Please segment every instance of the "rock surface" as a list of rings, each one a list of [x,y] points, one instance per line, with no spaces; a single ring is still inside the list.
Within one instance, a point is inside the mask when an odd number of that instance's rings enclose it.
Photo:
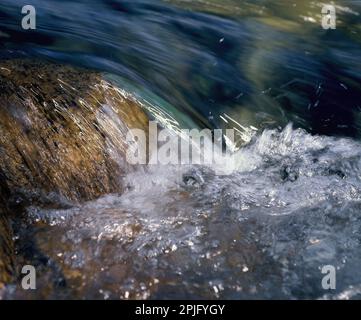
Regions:
[[[0,212],[0,299],[1,297],[1,292],[5,284],[11,281],[13,273],[13,250],[12,243],[11,234],[7,218]]]
[[[13,262],[14,255],[14,251],[12,239],[12,234],[8,218],[6,215],[7,211],[6,199],[9,195],[9,190],[5,187],[0,184],[0,300],[2,296],[2,292],[5,284],[11,281],[14,274],[14,260]],[[3,182],[3,175],[0,169],[0,181]]]
[[[125,169],[125,138],[129,128],[137,128],[146,129],[148,125],[148,118],[140,106],[130,95],[107,82],[97,73],[76,69],[72,67],[26,60],[9,60],[0,62],[0,161],[6,184],[12,193],[28,194],[59,194],[68,200],[75,201],[93,199],[107,193],[121,192],[123,187],[120,178]]]
[[[148,129],[148,117],[139,103],[132,96],[108,82],[98,73],[67,66],[30,60],[2,60],[0,64],[0,296],[5,283],[9,282],[13,273],[13,260],[14,256],[10,225],[8,220],[10,215],[30,204],[38,204],[50,206],[62,203],[76,203],[93,199],[108,193],[121,193],[124,189],[121,176],[131,169],[125,161],[125,153],[127,146],[125,139],[129,128]]]

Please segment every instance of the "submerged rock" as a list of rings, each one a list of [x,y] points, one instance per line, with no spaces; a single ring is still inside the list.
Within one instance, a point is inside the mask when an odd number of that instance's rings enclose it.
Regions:
[[[54,194],[71,201],[79,201],[93,199],[105,194],[122,191],[121,175],[128,170],[124,155],[126,148],[125,138],[129,128],[146,128],[148,124],[147,116],[135,99],[125,92],[104,80],[100,74],[67,66],[30,60],[8,60],[0,62],[0,162],[4,177],[2,182],[19,201],[32,198],[43,199]]]

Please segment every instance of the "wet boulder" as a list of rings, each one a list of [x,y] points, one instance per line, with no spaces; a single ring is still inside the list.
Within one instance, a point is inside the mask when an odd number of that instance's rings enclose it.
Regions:
[[[125,140],[128,129],[137,128],[147,130],[148,118],[140,104],[130,95],[107,81],[98,73],[73,67],[38,61],[20,60],[0,60],[0,163],[3,177],[1,184],[10,190],[10,201],[16,203],[30,201],[46,201],[51,202],[54,197],[65,201],[76,202],[94,199],[104,194],[124,191],[121,176],[129,170],[125,157],[127,145]]]
[[[46,207],[70,205],[96,198],[106,193],[122,193],[123,189],[122,176],[132,169],[125,159],[127,146],[126,137],[129,129],[135,128],[147,130],[148,118],[140,103],[127,93],[107,81],[99,73],[56,64],[30,60],[1,60],[0,65],[0,299],[4,291],[4,285],[14,280],[14,247],[9,219],[20,216],[26,206],[35,204]]]

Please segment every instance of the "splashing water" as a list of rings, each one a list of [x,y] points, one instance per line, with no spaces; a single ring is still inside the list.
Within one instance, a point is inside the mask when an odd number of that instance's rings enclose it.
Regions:
[[[237,152],[238,170],[231,175],[216,176],[211,168],[199,166],[155,166],[127,175],[128,191],[122,195],[110,195],[83,205],[66,209],[49,210],[33,207],[29,208],[26,223],[30,225],[24,233],[48,259],[40,276],[38,294],[44,294],[49,286],[57,286],[51,297],[122,298],[290,298],[353,298],[359,295],[361,255],[359,251],[361,219],[359,214],[361,207],[361,144],[350,139],[319,136],[313,136],[300,129],[294,130],[290,124],[283,131],[266,130]],[[323,290],[321,268],[325,265],[334,265],[337,269],[337,290],[332,294]],[[15,290],[14,294],[21,296],[25,293]]]
[[[0,57],[29,57],[76,65],[106,73],[110,80],[136,97],[138,102],[163,126],[176,131],[180,128],[234,128],[244,146],[236,152],[236,169],[232,174],[219,176],[208,166],[149,166],[124,177],[129,189],[122,195],[113,194],[79,206],[62,203],[55,209],[29,207],[23,221],[15,221],[19,265],[34,264],[38,273],[37,290],[29,293],[16,287],[8,287],[8,298],[94,298],[98,299],[183,298],[295,298],[348,299],[360,297],[360,164],[361,158],[360,95],[360,1],[334,1],[337,8],[337,29],[329,33],[320,27],[322,1],[300,1],[178,0],[123,0],[31,1],[37,10],[37,30],[29,36],[28,31],[19,29],[21,0],[2,0],[0,7]],[[105,104],[97,115],[100,125],[108,130],[109,152],[116,159],[119,136],[123,130],[113,118],[111,109]],[[331,293],[321,288],[323,265],[334,265],[337,270],[337,289]],[[289,122],[318,136],[287,126],[283,131],[266,129],[284,127]],[[59,105],[59,111],[63,113],[67,110]]]

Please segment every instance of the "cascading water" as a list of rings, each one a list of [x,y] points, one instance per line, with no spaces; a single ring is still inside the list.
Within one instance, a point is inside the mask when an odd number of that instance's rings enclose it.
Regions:
[[[237,152],[238,168],[232,175],[216,176],[211,168],[199,166],[157,166],[127,175],[128,191],[122,195],[110,195],[83,205],[61,210],[44,210],[34,207],[28,208],[28,217],[26,223],[37,246],[55,265],[59,264],[66,274],[59,275],[51,268],[43,272],[39,286],[49,286],[48,279],[56,283],[65,277],[68,284],[53,293],[55,297],[69,296],[95,298],[282,298],[332,298],[343,293],[350,297],[359,295],[360,232],[361,186],[361,144],[352,140],[311,135],[300,129],[294,130],[290,124],[282,131],[266,130]],[[326,296],[320,284],[322,266],[330,264],[336,266],[338,271],[338,289],[334,295]]]
[[[24,216],[18,216],[13,222],[17,266],[33,264],[37,271],[37,291],[23,291],[17,283],[6,287],[5,298],[56,298],[137,299],[192,298],[215,299],[299,298],[340,299],[361,298],[360,212],[361,208],[360,75],[360,3],[356,1],[335,1],[338,15],[337,30],[324,31],[319,23],[323,2],[304,0],[300,1],[174,0],[32,1],[37,10],[37,30],[31,33],[19,27],[21,0],[2,0],[0,4],[0,58],[33,58],[100,71],[141,104],[151,117],[176,132],[181,128],[234,128],[237,132],[237,150],[234,155],[236,170],[220,176],[213,166],[195,165],[144,166],[121,177],[126,187],[124,194],[109,194],[93,201],[77,205],[49,195],[53,203],[49,208],[36,202],[26,205]],[[92,121],[97,121],[101,135],[96,132],[96,141],[116,141],[123,132],[111,108],[105,103],[86,124],[92,129]],[[335,266],[337,273],[337,290],[327,292],[322,288],[323,266]],[[68,105],[59,106],[60,114],[67,112],[66,120],[76,119]],[[109,142],[109,154],[116,159],[118,150]],[[60,183],[63,172],[55,174]],[[22,120],[30,128],[30,120]]]

